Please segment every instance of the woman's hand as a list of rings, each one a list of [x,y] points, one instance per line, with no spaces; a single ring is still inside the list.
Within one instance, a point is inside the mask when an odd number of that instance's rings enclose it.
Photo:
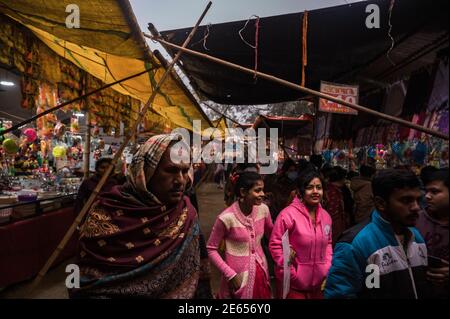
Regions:
[[[234,291],[235,291],[239,290],[242,285],[243,280],[242,275],[243,274],[237,274],[237,275],[233,277],[230,281],[231,286]]]
[[[296,255],[296,253],[294,249],[293,249],[291,245],[290,250],[290,254],[289,263],[287,264],[291,265],[295,259]]]

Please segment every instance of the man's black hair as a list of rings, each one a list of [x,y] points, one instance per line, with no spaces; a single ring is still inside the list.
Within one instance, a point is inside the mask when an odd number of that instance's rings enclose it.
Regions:
[[[449,169],[447,168],[443,168],[441,169],[437,169],[434,171],[430,172],[427,178],[427,182],[424,182],[425,187],[428,183],[435,181],[442,181],[444,185],[448,188],[449,174]]]
[[[406,189],[420,188],[421,184],[419,179],[412,171],[401,169],[387,169],[378,171],[372,180],[372,187],[373,195],[381,198],[387,201],[396,189]]]
[[[110,158],[100,158],[95,164],[95,170],[97,171],[100,166],[101,165],[105,163],[111,164],[112,163],[112,159]]]
[[[433,173],[439,170],[435,167],[430,165],[422,168],[420,172],[420,178],[425,186],[427,184],[431,181],[429,179],[432,174]]]

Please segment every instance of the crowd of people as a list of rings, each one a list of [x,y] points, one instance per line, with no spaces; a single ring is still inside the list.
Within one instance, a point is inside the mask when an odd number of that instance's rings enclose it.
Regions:
[[[99,195],[80,229],[80,243],[81,287],[70,290],[72,298],[112,298],[116,297],[265,299],[285,297],[291,299],[352,298],[448,298],[448,168],[424,167],[419,177],[406,167],[378,170],[371,163],[360,166],[357,172],[349,172],[342,168],[323,165],[321,156],[311,156],[310,160],[286,160],[277,174],[260,175],[258,164],[236,164],[228,167],[222,166],[215,172],[221,176],[215,181],[223,188],[226,207],[222,212],[201,212],[217,216],[209,238],[203,236],[198,223],[198,206],[191,203],[193,183],[201,178],[204,168],[193,170],[189,163],[174,163],[168,154],[178,138],[173,135],[159,135],[151,138],[137,151],[129,168],[125,184],[109,187]],[[214,295],[210,283],[210,263],[219,270],[222,275],[219,292]],[[289,270],[289,286],[286,292],[285,269]],[[284,250],[287,235],[289,251]]]

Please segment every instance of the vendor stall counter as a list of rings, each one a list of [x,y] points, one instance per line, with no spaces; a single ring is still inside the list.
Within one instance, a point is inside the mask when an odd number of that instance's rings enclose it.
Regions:
[[[32,278],[38,273],[55,249],[75,219],[73,208],[75,194],[68,194],[60,196],[42,198],[31,202],[0,205],[0,289]],[[74,256],[77,250],[77,234],[74,234],[53,266],[57,265],[63,261]],[[2,197],[3,204],[9,200]]]

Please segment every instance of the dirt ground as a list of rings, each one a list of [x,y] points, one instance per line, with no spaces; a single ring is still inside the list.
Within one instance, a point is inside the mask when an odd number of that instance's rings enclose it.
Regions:
[[[67,299],[68,297],[65,281],[67,275],[65,272],[66,265],[72,263],[74,260],[69,260],[50,270],[36,290],[30,295],[27,294],[30,281],[7,287],[0,291],[0,299],[23,298],[48,299]],[[201,228],[206,239],[208,238],[216,217],[224,209],[223,194],[223,190],[218,189],[216,184],[210,183],[200,185],[197,195],[199,206],[199,212]],[[212,272],[211,285],[215,294],[218,290],[220,279],[220,275],[217,269],[211,266]]]

